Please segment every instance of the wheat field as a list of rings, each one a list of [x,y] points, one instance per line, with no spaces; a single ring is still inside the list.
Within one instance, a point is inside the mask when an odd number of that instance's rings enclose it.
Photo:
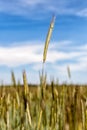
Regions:
[[[23,78],[24,84],[22,85],[16,83],[14,73],[12,73],[12,79],[14,79],[11,86],[0,86],[0,130],[87,130],[87,86],[69,85],[64,84],[62,85],[57,84],[53,81],[49,84],[50,85],[46,84],[46,77],[45,75],[42,80],[42,75],[40,77],[40,85],[38,86],[28,85],[27,81],[26,72],[23,72]]]

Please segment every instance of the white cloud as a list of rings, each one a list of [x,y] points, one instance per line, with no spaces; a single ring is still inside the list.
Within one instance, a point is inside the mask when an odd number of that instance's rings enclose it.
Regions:
[[[46,2],[45,0],[35,0],[31,1],[27,0],[17,0],[13,1],[13,0],[12,1],[8,0],[3,0],[5,1],[1,0],[0,3],[0,12],[4,12],[9,14],[13,14],[14,16],[14,14],[19,15],[26,16],[30,17],[37,13],[38,14],[41,12],[45,11],[43,10],[39,10],[39,8],[37,8],[38,4],[43,5],[43,7]],[[36,20],[36,17],[35,18]]]
[[[63,81],[68,78],[67,73],[67,66],[69,66],[71,71],[71,74],[75,75],[75,73],[79,73],[82,72],[86,73],[87,71],[87,53],[86,48],[87,44],[84,45],[79,47],[78,45],[77,47],[78,49],[74,49],[75,48],[76,48],[75,43],[74,45],[73,42],[69,41],[65,40],[67,41],[62,41],[51,43],[50,43],[47,55],[46,63],[45,68],[46,71],[47,69],[48,77],[50,77],[50,75],[57,78],[58,76],[60,80]],[[0,47],[0,66],[4,65],[9,67],[9,69],[11,68],[16,69],[17,67],[19,68],[23,65],[29,64],[28,65],[28,66],[32,64],[31,68],[32,74],[30,71],[28,75],[32,76],[31,77],[31,81],[28,82],[32,82],[32,80],[35,72],[36,73],[37,71],[36,77],[38,77],[39,76],[38,71],[40,71],[42,67],[43,50],[44,46],[43,42],[39,41],[28,41],[23,43],[20,43],[20,46],[16,44],[18,44],[19,43],[15,43],[14,46],[4,47]],[[18,72],[17,70],[16,75],[18,74],[18,77],[22,76],[20,71]],[[68,50],[72,44],[73,44],[73,48],[68,53]],[[6,77],[6,74],[3,74],[1,79],[4,77]],[[36,79],[34,83],[38,82],[37,81]],[[66,47],[66,50],[62,49]],[[72,76],[73,78],[74,81],[74,76]],[[61,42],[61,46],[60,48],[60,44]]]
[[[77,15],[83,17],[87,17],[87,8],[86,8],[84,9],[83,9],[77,12]]]
[[[79,0],[75,1],[76,0],[70,0],[72,1],[68,0],[67,1],[65,0],[58,1],[46,0],[31,0],[33,1],[29,0],[17,0],[13,1],[13,0],[12,1],[8,0],[0,0],[0,12],[5,12],[11,14],[21,15],[35,18],[35,20],[38,16],[38,18],[42,17],[41,18],[48,16],[49,12],[51,13],[60,14],[74,15],[83,16],[87,16],[87,11],[86,6],[87,2],[84,2],[84,5],[82,1],[81,4],[77,4],[79,3]]]
[[[24,42],[24,46],[23,43],[19,46],[18,47],[16,43],[14,46],[4,47],[0,47],[0,65],[13,66],[19,66],[25,64],[38,63],[42,63],[43,55],[43,50],[44,46],[43,42],[37,41],[36,42],[34,41],[29,42],[31,41],[28,42]],[[74,48],[76,48],[74,45],[72,50],[68,52],[68,50],[70,46],[70,43],[72,46],[72,42],[66,41],[61,41],[59,42],[50,43],[48,51],[47,56],[46,62],[50,63],[53,64],[51,63],[56,63],[58,61],[63,61],[63,62],[65,61],[69,63],[74,60],[75,62],[82,62],[82,60],[85,64],[86,61],[85,60],[87,56],[87,52],[85,51],[84,51],[86,44],[83,46],[77,47],[79,49],[75,50]],[[62,49],[66,47],[67,48],[66,51],[62,50]],[[60,42],[61,44],[61,49],[60,46]],[[73,66],[73,65],[74,64],[70,65]],[[76,64],[78,63],[74,63]],[[30,44],[31,43],[33,44]],[[78,70],[78,67],[77,68]]]
[[[38,54],[38,51],[40,51],[40,46],[38,45],[39,46],[34,45],[36,46],[31,45],[33,46],[22,46],[18,47],[20,46],[16,47],[12,47],[4,48],[0,47],[0,56],[1,64],[0,62],[1,65],[14,66],[18,66],[24,64],[34,63],[37,62],[41,62],[41,54],[42,53]]]

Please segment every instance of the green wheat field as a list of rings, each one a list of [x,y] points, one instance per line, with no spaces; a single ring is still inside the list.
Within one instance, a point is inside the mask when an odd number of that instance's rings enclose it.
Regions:
[[[42,76],[41,74],[40,77],[40,85],[36,86],[37,85],[28,85],[27,80],[26,73],[24,70],[23,74],[23,78],[24,84],[22,85],[16,83],[14,74],[12,71],[12,85],[8,86],[5,86],[1,85],[0,88],[0,130],[87,130],[87,86],[69,85],[65,85],[67,84],[60,85],[56,83],[53,81],[49,84],[50,85],[46,84],[46,75]]]

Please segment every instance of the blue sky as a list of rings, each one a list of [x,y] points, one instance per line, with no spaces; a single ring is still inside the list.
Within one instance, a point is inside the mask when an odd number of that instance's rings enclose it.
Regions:
[[[2,80],[5,84],[7,83],[11,83],[11,70],[13,70],[15,74],[17,81],[19,80],[23,83],[22,74],[23,70],[25,69],[27,74],[27,78],[29,83],[39,83],[39,71],[41,71],[44,45],[49,26],[51,20],[53,15],[55,14],[56,16],[55,24],[52,35],[49,47],[45,66],[45,70],[47,74],[47,78],[48,82],[50,81],[53,76],[55,80],[59,79],[59,83],[65,82],[79,83],[83,84],[87,83],[87,78],[86,80],[87,74],[87,30],[87,0],[83,1],[84,0],[59,0],[61,1],[53,0],[35,0],[31,1],[27,0],[0,0],[0,83],[2,83]],[[69,81],[67,73],[67,66],[69,66],[71,71],[71,80]]]

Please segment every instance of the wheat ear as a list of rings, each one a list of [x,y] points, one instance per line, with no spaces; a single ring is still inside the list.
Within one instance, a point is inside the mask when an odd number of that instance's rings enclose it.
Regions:
[[[46,59],[48,47],[52,33],[53,28],[54,26],[55,16],[53,16],[52,20],[50,24],[50,25],[46,39],[44,50],[43,55],[43,64],[46,60]]]

